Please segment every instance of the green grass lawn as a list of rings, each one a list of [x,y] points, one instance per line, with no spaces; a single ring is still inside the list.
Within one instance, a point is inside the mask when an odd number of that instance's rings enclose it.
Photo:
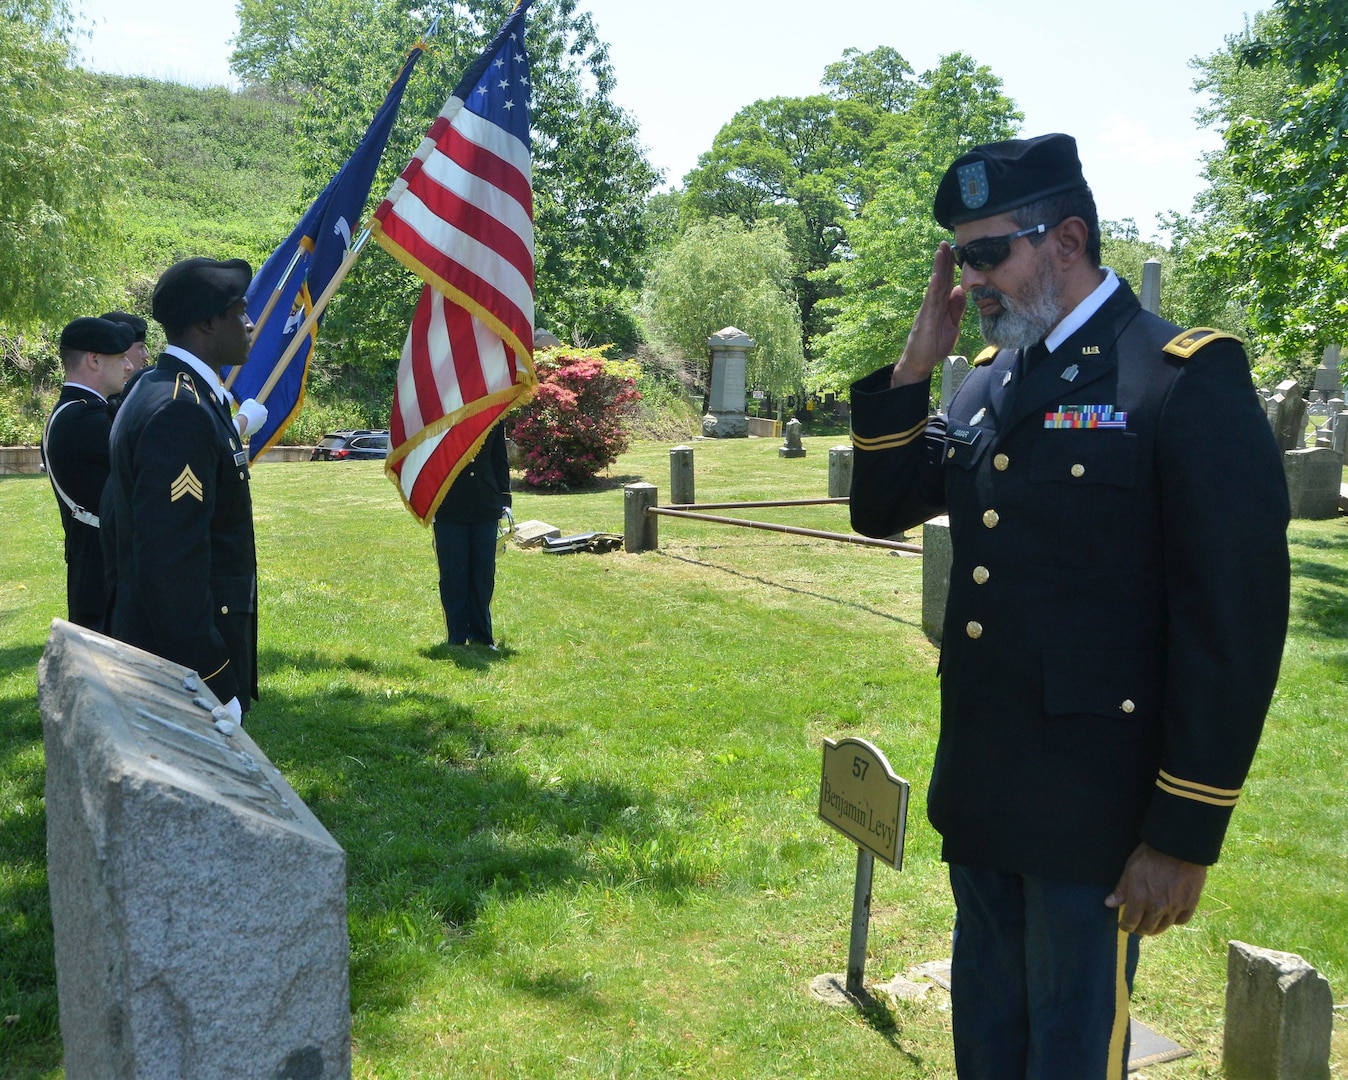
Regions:
[[[814,975],[845,970],[856,850],[816,817],[822,738],[857,735],[875,742],[913,786],[904,871],[877,865],[867,977],[875,982],[947,953],[953,908],[923,799],[935,739],[937,651],[921,633],[921,560],[843,544],[662,518],[658,553],[560,556],[511,550],[500,560],[494,609],[501,654],[446,649],[429,534],[410,517],[376,463],[260,465],[253,478],[260,566],[262,696],[248,730],[348,853],[354,1064],[356,1077],[953,1077],[947,1000],[941,992],[860,1012],[825,1008],[808,993]],[[1293,627],[1265,738],[1197,919],[1145,945],[1133,1012],[1197,1054],[1147,1073],[1151,1077],[1219,1077],[1227,939],[1300,953],[1330,979],[1337,1003],[1348,997],[1348,814],[1343,797],[1348,731],[1348,527],[1342,520],[1292,525]],[[0,1016],[0,1077],[60,1077],[60,1045],[44,861],[43,758],[34,676],[51,618],[65,611],[59,522],[45,478],[0,478]],[[806,459],[780,460],[774,439],[695,444],[699,500],[823,497],[830,436],[806,439]],[[623,529],[622,483],[649,479],[668,496],[668,445],[640,444],[618,462],[605,488],[571,495],[516,494],[516,519],[542,518],[568,532]],[[845,507],[757,510],[744,515],[847,532]],[[1337,1031],[1334,1075],[1348,1076],[1348,1047]]]

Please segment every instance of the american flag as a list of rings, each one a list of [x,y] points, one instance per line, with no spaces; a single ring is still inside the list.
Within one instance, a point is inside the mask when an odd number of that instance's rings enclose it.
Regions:
[[[412,514],[428,524],[457,474],[476,454],[493,425],[530,395],[537,382],[532,363],[534,248],[532,214],[529,63],[524,45],[525,13],[531,0],[522,0],[496,38],[465,74],[375,215],[372,230],[378,243],[426,282],[402,353],[392,408],[387,470]]]

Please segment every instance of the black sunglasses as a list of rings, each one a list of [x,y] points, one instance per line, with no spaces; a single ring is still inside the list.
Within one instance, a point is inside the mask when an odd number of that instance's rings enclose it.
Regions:
[[[993,269],[1009,257],[1011,242],[1018,238],[1045,233],[1050,226],[1041,224],[1004,235],[980,238],[963,245],[952,245],[952,251],[957,265],[963,268],[966,264],[981,273]]]

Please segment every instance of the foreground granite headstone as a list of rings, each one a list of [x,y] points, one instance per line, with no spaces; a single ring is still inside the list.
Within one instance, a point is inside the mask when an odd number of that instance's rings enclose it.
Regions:
[[[1292,519],[1324,519],[1336,516],[1338,511],[1338,498],[1344,460],[1343,455],[1328,447],[1318,447],[1288,450],[1283,456]]]
[[[1327,980],[1299,955],[1260,948],[1235,940],[1229,942],[1223,1056],[1223,1066],[1227,1080],[1328,1080],[1333,1019],[1333,996]]]
[[[249,737],[233,725],[197,676],[183,667],[57,619],[38,669],[45,752],[48,865],[65,1075],[71,1078],[326,1080],[350,1075],[350,1034],[344,853]]]

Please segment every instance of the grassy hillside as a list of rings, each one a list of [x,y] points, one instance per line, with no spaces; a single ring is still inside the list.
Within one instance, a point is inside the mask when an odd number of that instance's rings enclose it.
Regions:
[[[129,201],[126,209],[127,269],[133,282],[152,284],[162,268],[181,258],[202,254],[216,258],[243,257],[257,267],[294,224],[300,211],[300,177],[291,152],[296,105],[257,93],[236,93],[220,87],[202,89],[142,78],[90,75],[121,109],[131,161],[126,174]]]

